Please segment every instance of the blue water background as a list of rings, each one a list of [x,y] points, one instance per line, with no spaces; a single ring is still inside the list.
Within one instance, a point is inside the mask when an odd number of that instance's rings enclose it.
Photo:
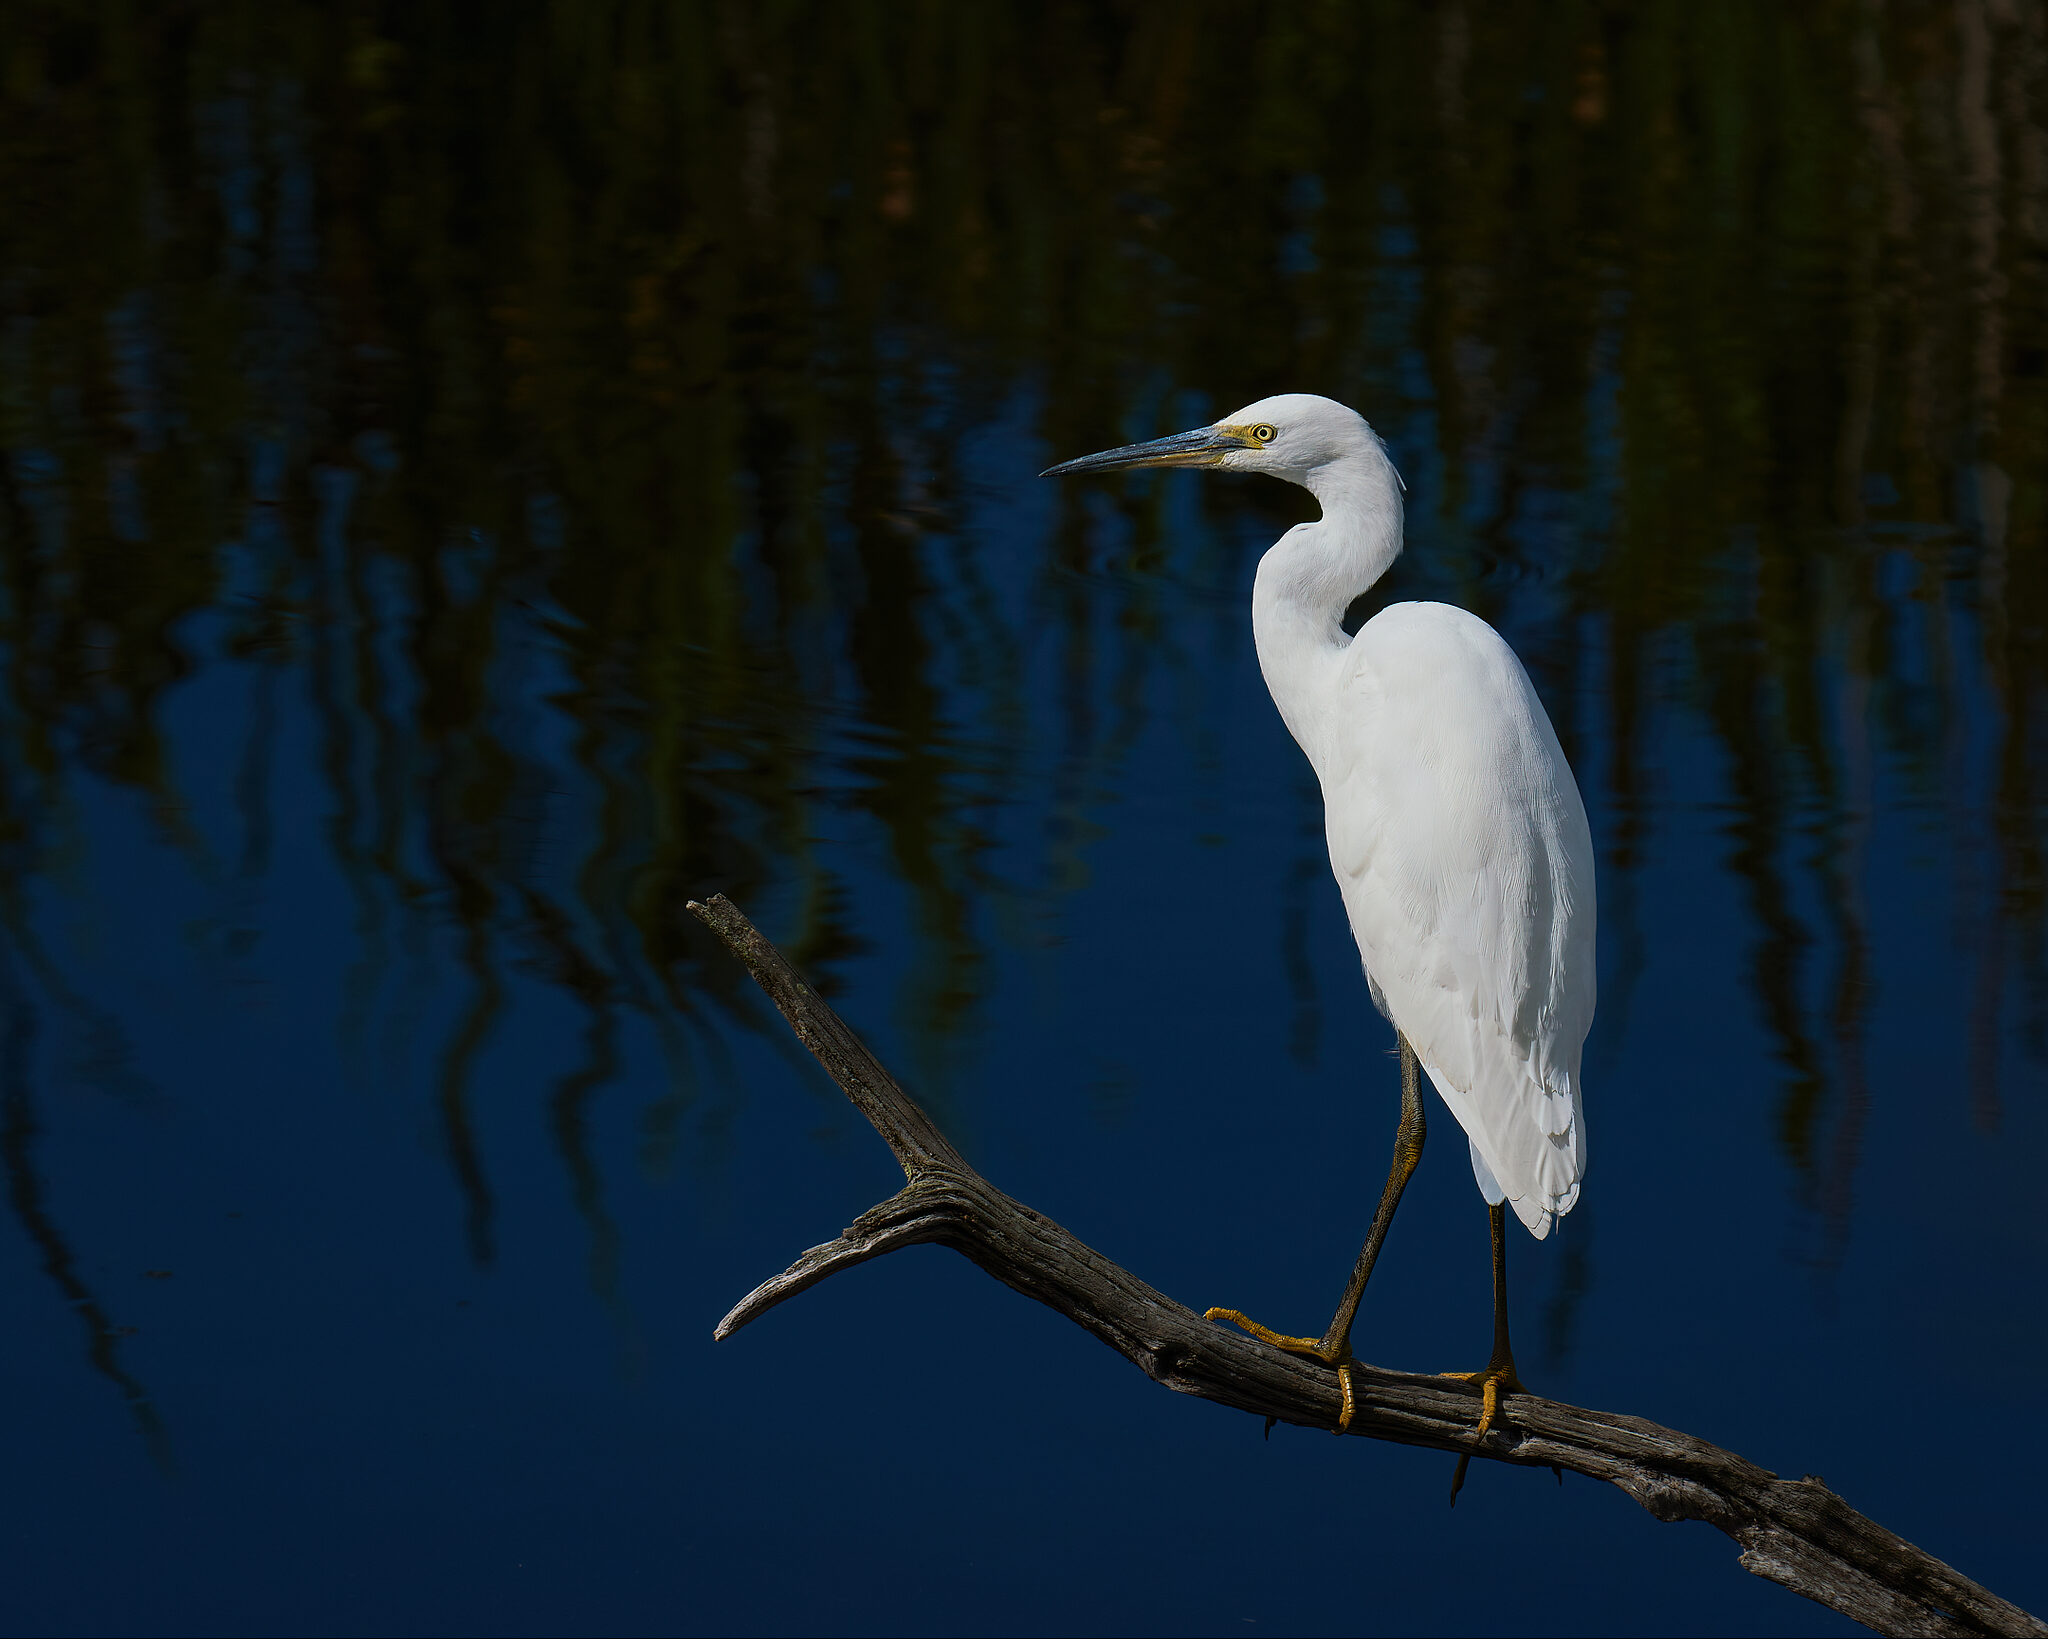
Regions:
[[[862,499],[860,436],[825,432],[802,484],[770,460],[710,469],[731,495],[728,530],[596,524],[539,463],[508,468],[497,514],[398,552],[377,510],[434,467],[432,415],[313,431],[319,372],[353,343],[289,278],[247,324],[244,412],[212,430],[208,522],[122,517],[125,467],[16,431],[17,565],[61,565],[83,522],[63,485],[106,496],[112,542],[77,571],[102,604],[156,610],[151,577],[197,562],[207,584],[152,637],[175,662],[140,699],[156,761],[139,775],[89,708],[110,616],[65,627],[85,705],[59,712],[18,681],[7,702],[10,803],[0,1055],[10,1210],[0,1224],[8,1632],[1835,1633],[1853,1625],[1737,1568],[1734,1545],[1702,1524],[1660,1525],[1612,1487],[1480,1463],[1453,1512],[1450,1456],[1302,1432],[1168,1394],[1071,1325],[932,1246],[850,1270],[715,1345],[710,1329],[740,1295],[898,1186],[888,1153],[679,907],[724,889],[828,984],[833,1001],[989,1178],[1178,1299],[1318,1331],[1354,1256],[1388,1159],[1398,1078],[1323,856],[1318,790],[1258,677],[1246,609],[1256,555],[1310,503],[1271,482],[1171,474],[1061,487],[1035,478],[1078,424],[1106,443],[1203,421],[1235,402],[1179,364],[1119,361],[1114,405],[1049,358],[990,361],[928,314],[878,326],[874,396],[895,490]],[[2040,1501],[2042,1055],[2016,891],[1998,886],[1996,827],[2039,828],[2008,801],[2016,697],[1993,663],[1983,554],[2040,552],[2039,517],[2006,540],[1971,485],[2038,486],[2038,447],[1951,463],[1949,486],[1849,521],[1762,517],[1776,555],[1811,567],[1810,765],[1770,738],[1745,762],[1713,703],[1724,660],[1683,623],[1650,630],[1584,589],[1623,537],[1622,296],[1583,352],[1567,455],[1549,463],[1450,431],[1402,196],[1388,195],[1361,351],[1317,380],[1373,416],[1410,481],[1410,550],[1381,596],[1440,596],[1482,609],[1524,654],[1573,758],[1601,856],[1600,1001],[1585,1068],[1591,1175],[1560,1236],[1510,1248],[1522,1375],[1541,1393],[1694,1431],[1786,1475],[1818,1473],[1856,1506],[2022,1605],[2048,1607]],[[1359,1321],[1360,1353],[1405,1369],[1473,1369],[1490,1342],[1486,1222],[1454,1123],[1434,1104],[1432,1138]],[[664,706],[570,587],[592,552],[625,562],[702,561],[739,638],[694,657]],[[223,205],[202,287],[334,257],[286,159],[252,160],[244,222]],[[1739,526],[1660,569],[1739,622],[1769,555]],[[189,428],[206,416],[169,319],[136,346],[169,385],[94,390]],[[646,919],[636,898],[673,812],[721,837]],[[1302,277],[1345,252],[1292,225],[1274,277]],[[705,729],[679,763],[637,726],[670,707]],[[807,581],[779,555],[778,506],[816,539]],[[42,641],[20,598],[7,615],[17,681]],[[475,740],[445,730],[455,677]],[[242,92],[254,126],[300,129]],[[481,743],[498,773],[460,784]]]

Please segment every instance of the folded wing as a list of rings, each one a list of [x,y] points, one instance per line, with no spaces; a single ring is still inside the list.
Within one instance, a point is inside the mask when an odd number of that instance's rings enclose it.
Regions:
[[[1447,604],[1392,605],[1362,628],[1352,643],[1323,743],[1311,753],[1322,781],[1331,858],[1377,1002],[1407,1038],[1483,1163],[1526,1227],[1539,1238],[1576,1202],[1586,1156],[1578,1071],[1595,1001],[1593,858],[1584,805],[1547,716],[1514,652],[1484,621]]]

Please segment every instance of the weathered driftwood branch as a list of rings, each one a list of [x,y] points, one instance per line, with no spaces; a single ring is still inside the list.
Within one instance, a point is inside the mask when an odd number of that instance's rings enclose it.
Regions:
[[[1156,1291],[1046,1218],[994,1188],[965,1161],[845,1024],[723,895],[689,907],[727,943],[903,1165],[906,1187],[744,1298],[715,1329],[719,1340],[835,1272],[908,1245],[929,1241],[951,1246],[1001,1281],[1084,1327],[1166,1387],[1278,1421],[1334,1432],[1341,1406],[1335,1376],[1328,1368],[1216,1324]],[[1637,1418],[1588,1410],[1529,1395],[1513,1395],[1477,1455],[1508,1463],[1566,1469],[1619,1486],[1661,1521],[1704,1519],[1739,1543],[1741,1566],[1887,1634],[2048,1636],[2048,1626],[1853,1510],[1815,1477],[1786,1481],[1726,1450]],[[1457,1452],[1471,1451],[1480,1405],[1479,1392],[1456,1381],[1360,1365],[1354,1367],[1354,1434]]]

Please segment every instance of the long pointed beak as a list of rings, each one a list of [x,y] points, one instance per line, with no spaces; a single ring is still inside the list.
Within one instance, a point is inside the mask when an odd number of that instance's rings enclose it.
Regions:
[[[1147,467],[1203,467],[1215,465],[1229,451],[1249,447],[1245,438],[1214,425],[1088,455],[1056,465],[1040,474],[1041,478],[1085,472],[1105,472]]]

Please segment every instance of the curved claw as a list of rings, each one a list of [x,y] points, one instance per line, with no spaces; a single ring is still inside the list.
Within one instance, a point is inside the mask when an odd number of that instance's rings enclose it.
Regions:
[[[1444,1377],[1468,1382],[1478,1380],[1482,1391],[1482,1414],[1474,1436],[1475,1445],[1482,1442],[1495,1423],[1499,1411],[1501,1398],[1506,1393],[1524,1393],[1528,1392],[1516,1376],[1511,1365],[1506,1367],[1492,1366],[1479,1372],[1449,1372],[1437,1374]]]
[[[1482,1442],[1492,1426],[1498,1411],[1503,1380],[1489,1373],[1482,1383],[1482,1415],[1475,1434],[1475,1443]]]
[[[1228,1321],[1263,1342],[1287,1352],[1309,1356],[1332,1366],[1337,1375],[1341,1397],[1341,1409],[1336,1431],[1340,1434],[1348,1433],[1356,1403],[1350,1368],[1353,1363],[1347,1348],[1334,1349],[1323,1340],[1279,1334],[1251,1320],[1239,1311],[1220,1307],[1206,1310],[1203,1318],[1210,1321]]]

